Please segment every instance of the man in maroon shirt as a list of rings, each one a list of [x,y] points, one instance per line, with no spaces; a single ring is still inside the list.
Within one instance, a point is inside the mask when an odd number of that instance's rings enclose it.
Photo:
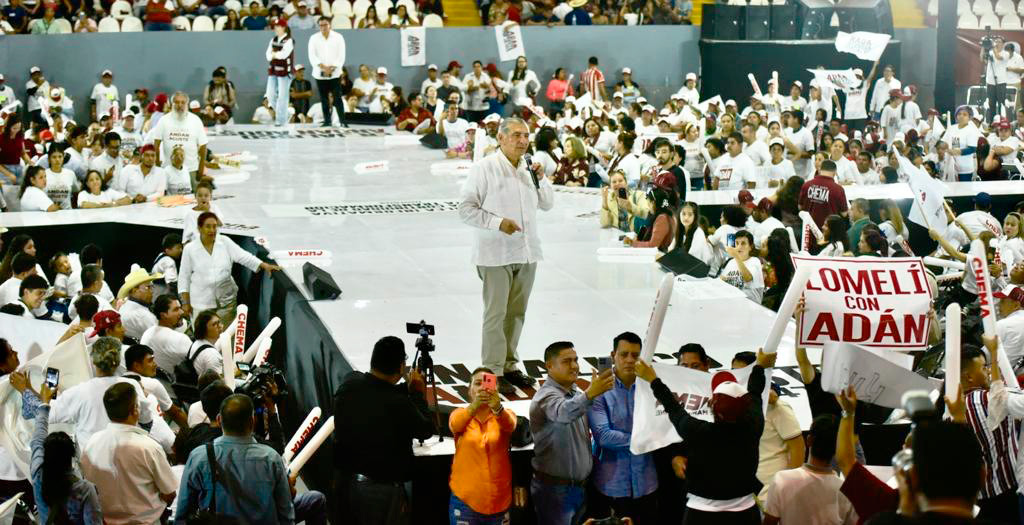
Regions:
[[[844,189],[834,181],[837,169],[836,164],[830,160],[824,160],[817,175],[803,184],[799,202],[800,210],[808,211],[819,228],[823,227],[825,220],[829,215],[836,214],[846,217],[848,213],[848,204]]]

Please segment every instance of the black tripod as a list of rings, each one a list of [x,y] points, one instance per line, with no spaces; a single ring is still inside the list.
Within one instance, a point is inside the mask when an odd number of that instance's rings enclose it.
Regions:
[[[440,413],[439,409],[434,364],[430,353],[435,350],[434,342],[428,337],[435,334],[434,325],[427,325],[422,319],[419,323],[407,323],[407,333],[418,333],[419,337],[415,343],[416,350],[413,361],[414,366],[424,377],[425,383],[430,386],[433,400],[433,410],[435,422],[435,426],[438,430],[439,442],[443,441],[443,434],[440,427]],[[419,440],[421,446],[425,440]]]

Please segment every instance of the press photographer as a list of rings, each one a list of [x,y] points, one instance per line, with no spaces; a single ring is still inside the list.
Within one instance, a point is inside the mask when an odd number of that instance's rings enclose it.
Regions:
[[[1004,40],[1003,36],[986,34],[980,41],[981,49],[981,57],[984,67],[984,79],[988,101],[988,109],[986,115],[986,120],[991,122],[998,106],[999,115],[1005,118],[1006,113],[1005,109],[1006,91],[1007,66],[1010,56],[1004,49]]]

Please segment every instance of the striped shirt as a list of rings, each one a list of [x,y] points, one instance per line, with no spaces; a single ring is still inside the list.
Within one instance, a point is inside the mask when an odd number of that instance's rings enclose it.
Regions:
[[[580,81],[584,92],[589,92],[594,100],[598,101],[602,100],[600,85],[604,83],[605,79],[603,73],[595,67],[593,68],[589,68],[582,73],[581,74]]]
[[[974,432],[981,448],[989,472],[981,491],[981,499],[988,499],[1018,489],[1015,473],[1015,464],[1019,446],[1016,436],[1020,428],[1020,423],[1004,415],[1001,420],[989,421],[989,391],[985,389],[972,389],[965,394],[968,424]]]

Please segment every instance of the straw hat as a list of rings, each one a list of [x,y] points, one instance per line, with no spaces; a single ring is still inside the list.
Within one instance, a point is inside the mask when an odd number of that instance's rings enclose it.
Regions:
[[[118,300],[123,299],[128,296],[132,289],[144,283],[163,278],[163,273],[158,273],[150,274],[143,268],[137,265],[132,265],[130,273],[126,276],[124,284],[119,290],[117,296]]]

